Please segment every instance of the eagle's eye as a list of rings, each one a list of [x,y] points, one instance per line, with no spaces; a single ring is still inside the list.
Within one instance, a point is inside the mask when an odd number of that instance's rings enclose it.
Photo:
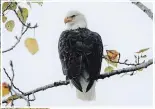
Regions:
[[[71,16],[72,18],[76,16],[77,15],[73,15]]]

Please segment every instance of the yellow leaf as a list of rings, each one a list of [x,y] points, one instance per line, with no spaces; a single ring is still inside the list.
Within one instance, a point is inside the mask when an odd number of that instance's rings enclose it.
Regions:
[[[43,2],[38,2],[38,3],[41,7],[43,4]]]
[[[119,52],[118,52],[115,50],[106,50],[107,54],[105,57],[107,59],[105,59],[107,62],[108,63],[116,67],[117,67],[117,63],[119,60],[119,56],[120,56]]]
[[[8,8],[9,3],[8,2],[4,2],[2,7],[2,11],[6,10],[7,6]]]
[[[11,4],[8,9],[13,10],[14,10],[18,7],[17,6],[16,2],[10,2]]]
[[[108,56],[110,60],[115,60],[119,55],[119,53],[115,50],[106,50],[107,54],[107,56]]]
[[[142,69],[137,70],[139,71],[143,71],[143,67]]]
[[[105,59],[107,63],[113,65],[115,67],[117,67],[118,62],[117,64],[118,61],[118,58],[115,59],[117,60],[113,60],[113,61],[109,59],[109,58],[106,54],[105,57],[107,59]]]
[[[7,98],[7,106],[11,101],[12,103],[12,100],[20,98],[20,96],[16,95],[14,95]]]
[[[105,68],[104,71],[105,73],[109,73],[113,71],[115,69],[113,67],[109,66]]]
[[[36,2],[32,1],[32,3],[36,3],[40,5],[41,7],[43,4],[43,0],[39,0]]]
[[[25,24],[28,17],[28,9],[26,8],[20,8],[22,9],[17,11],[18,16],[21,20],[21,22],[22,20]]]
[[[6,16],[2,16],[2,22],[5,23],[7,19],[7,17]]]
[[[15,25],[15,24],[13,20],[9,20],[11,21],[6,22],[5,27],[8,31],[12,32]]]
[[[4,2],[2,7],[2,11],[7,10],[5,9],[11,10],[15,10],[17,8],[17,4],[14,2]],[[10,5],[10,3],[11,3],[11,4]]]
[[[31,38],[27,38],[25,41],[25,45],[30,53],[33,55],[39,50],[37,41],[35,40],[37,39]]]
[[[8,95],[10,92],[10,88],[9,84],[8,84],[5,82],[3,82],[2,85],[2,96]]]
[[[142,49],[135,53],[142,53],[148,50],[149,50],[149,48],[146,48]]]

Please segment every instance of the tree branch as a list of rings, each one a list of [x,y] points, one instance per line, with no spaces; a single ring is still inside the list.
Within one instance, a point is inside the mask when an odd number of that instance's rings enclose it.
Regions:
[[[21,33],[21,35],[17,40],[17,41],[13,46],[6,50],[3,50],[2,53],[5,53],[14,49],[20,41],[22,37],[28,29],[30,25],[30,23],[29,23],[25,30]]]
[[[129,66],[136,66],[140,64],[141,63],[136,64],[132,63],[127,63],[128,60],[127,59],[123,62],[120,62],[120,55],[119,53],[119,57],[118,61],[114,61],[109,59],[105,56],[102,56],[102,58],[113,63],[116,63]]]
[[[135,4],[136,6],[140,8],[143,12],[147,14],[149,17],[150,18],[153,20],[153,15],[152,11],[140,2],[134,2],[134,0],[131,0],[131,3]]]
[[[2,53],[5,53],[14,49],[20,41],[23,35],[27,32],[28,29],[34,29],[38,27],[38,25],[36,24],[34,26],[31,26],[31,24],[30,23],[26,24],[21,20],[21,18],[18,16],[18,14],[16,10],[13,10],[18,19],[18,18],[22,25],[22,30],[21,30],[21,34],[19,38],[17,38],[17,36],[14,37],[17,39],[17,42],[13,46],[6,50],[3,50]],[[21,7],[18,6],[19,9],[21,13],[21,15],[22,15],[22,10]],[[11,5],[11,2],[10,5],[8,5],[7,9],[4,11],[5,12],[10,6]],[[25,30],[23,30],[25,26],[26,28]],[[15,1],[16,5],[18,4]],[[22,16],[23,17],[23,16]]]
[[[153,64],[153,59],[151,59],[146,62],[139,65],[125,68],[117,70],[115,70],[110,73],[106,73],[102,74],[95,79],[104,79],[108,77],[114,76],[115,75],[124,74],[124,73],[136,71],[143,68],[146,68],[152,64]],[[23,94],[24,96],[28,96],[32,94],[37,93],[37,92],[47,90],[47,89],[59,86],[67,85],[71,82],[68,80],[64,81],[60,81],[49,84],[38,88],[32,90]],[[1,102],[3,103],[7,103],[7,99],[6,99]],[[13,99],[15,100],[18,98]]]
[[[102,79],[116,75],[125,73],[130,72],[136,71],[142,69],[142,68],[146,68],[152,64],[153,64],[153,59],[150,59],[150,60],[146,62],[136,66],[124,68],[123,69],[115,70],[109,73],[105,73],[100,75],[97,79]]]
[[[10,77],[5,68],[3,68],[3,70],[6,75],[9,79],[12,85],[12,88],[14,88],[21,93],[24,94],[20,89],[16,87],[12,81],[11,77]]]
[[[4,13],[7,9],[8,11],[8,9],[11,5],[13,3],[9,3],[7,7],[3,10],[2,15],[4,16],[5,15]]]
[[[38,25],[36,24],[33,26],[29,26],[24,23],[18,15],[18,14],[15,9],[14,12],[18,18],[19,20],[22,24],[23,25],[26,27],[31,28],[29,29],[34,29],[38,27]],[[19,9],[20,10],[21,10],[20,6]],[[21,13],[22,13],[22,12],[21,11]]]

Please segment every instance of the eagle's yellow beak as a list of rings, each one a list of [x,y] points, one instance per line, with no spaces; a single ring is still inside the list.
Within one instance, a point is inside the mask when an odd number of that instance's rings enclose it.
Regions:
[[[72,21],[74,19],[70,17],[66,17],[64,20],[64,22],[65,24]]]

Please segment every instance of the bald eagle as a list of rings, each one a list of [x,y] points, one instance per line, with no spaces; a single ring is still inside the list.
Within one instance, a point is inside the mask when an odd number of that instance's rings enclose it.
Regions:
[[[87,28],[87,24],[85,16],[81,13],[77,11],[69,11],[63,22],[67,25],[67,29],[61,33],[59,40],[58,45],[59,56],[61,61],[62,66],[63,74],[67,76],[65,77],[71,81],[71,82],[76,88],[77,97],[82,100],[89,100],[87,101],[95,100],[95,80],[100,74],[101,66],[102,62],[103,46],[101,36],[97,33],[92,31]]]

